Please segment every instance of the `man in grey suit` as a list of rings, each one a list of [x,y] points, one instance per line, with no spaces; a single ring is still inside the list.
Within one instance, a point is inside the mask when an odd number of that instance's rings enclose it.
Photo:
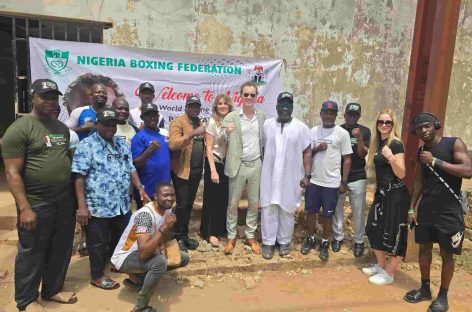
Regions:
[[[254,253],[261,254],[261,249],[255,239],[255,232],[257,228],[258,210],[261,167],[261,160],[263,153],[262,136],[263,126],[265,119],[265,115],[263,111],[254,109],[254,106],[258,92],[256,84],[250,80],[241,86],[240,92],[242,100],[242,108],[237,111],[230,112],[223,121],[221,131],[228,143],[224,174],[229,177],[229,197],[227,213],[227,224],[228,239],[224,249],[224,254],[230,254],[234,248],[236,243],[236,230],[238,214],[238,207],[240,199],[245,186],[248,194],[248,209],[246,219],[246,242],[251,248]]]

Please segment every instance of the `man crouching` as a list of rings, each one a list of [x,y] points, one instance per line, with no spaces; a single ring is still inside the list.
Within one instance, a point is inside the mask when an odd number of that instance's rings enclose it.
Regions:
[[[171,231],[172,226],[176,221],[176,216],[170,211],[175,201],[175,191],[171,184],[165,183],[157,185],[153,201],[147,204],[133,214],[127,227],[123,233],[111,259],[116,268],[122,272],[130,274],[130,279],[125,280],[124,284],[133,285],[140,288],[138,298],[133,311],[154,312],[156,311],[153,307],[148,305],[151,297],[157,285],[163,274],[167,271],[168,265],[167,257],[157,251],[160,245],[164,245],[168,238],[172,236]],[[187,253],[180,251],[181,260],[179,268],[185,266],[189,263],[189,257]]]

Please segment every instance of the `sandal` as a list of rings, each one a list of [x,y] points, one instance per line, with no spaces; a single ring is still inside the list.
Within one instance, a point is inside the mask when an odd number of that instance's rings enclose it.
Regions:
[[[406,293],[404,297],[404,300],[410,303],[418,303],[423,301],[427,301],[432,299],[431,293],[426,293],[420,289],[416,290],[413,290]]]
[[[89,282],[94,286],[105,290],[111,290],[116,289],[120,287],[119,283],[113,280],[108,277],[104,277],[101,282],[100,284],[97,284],[93,281]]]
[[[55,302],[63,304],[73,304],[77,302],[78,300],[75,293],[73,292],[60,292],[55,295],[49,298],[42,298],[44,299],[42,300]]]

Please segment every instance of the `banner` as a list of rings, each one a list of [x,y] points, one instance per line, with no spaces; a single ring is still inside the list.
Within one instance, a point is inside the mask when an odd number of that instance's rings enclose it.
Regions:
[[[56,82],[64,95],[61,102],[65,102],[72,107],[85,103],[90,97],[89,88],[93,83],[102,82],[107,86],[109,106],[117,96],[125,96],[132,108],[141,104],[138,95],[138,86],[145,81],[152,83],[156,89],[154,102],[158,107],[167,124],[175,117],[181,115],[184,111],[186,98],[192,95],[198,95],[202,102],[201,118],[205,120],[210,116],[213,101],[218,94],[225,93],[231,97],[235,107],[241,106],[241,95],[239,91],[240,85],[249,80],[256,82],[260,88],[256,101],[256,106],[265,111],[270,118],[276,116],[275,104],[278,94],[283,91],[281,76],[282,60],[229,56],[185,53],[181,52],[163,51],[89,43],[49,40],[30,37],[30,55],[31,79],[48,78]]]

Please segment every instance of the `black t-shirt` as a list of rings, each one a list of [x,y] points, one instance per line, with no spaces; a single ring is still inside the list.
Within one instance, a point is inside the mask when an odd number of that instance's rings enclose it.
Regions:
[[[439,213],[459,213],[462,211],[458,201],[447,187],[439,179],[425,164],[421,163],[423,176],[423,181],[421,205],[425,205],[430,212]],[[442,137],[440,142],[430,149],[425,146],[419,149],[418,154],[422,150],[431,152],[434,157],[449,163],[454,164],[456,163],[454,159],[454,145],[457,138],[453,137]],[[446,182],[458,196],[460,193],[462,182],[461,178],[450,174],[437,167],[432,167]]]
[[[370,142],[371,134],[370,130],[366,127],[361,125],[356,125],[350,128],[349,128],[344,124],[342,124],[341,127],[349,132],[353,154],[351,154],[351,160],[352,160],[350,172],[349,173],[348,182],[352,182],[360,180],[366,179],[366,172],[365,168],[366,166],[366,162],[365,158],[360,158],[357,153],[357,138],[352,135],[352,130],[355,128],[359,128],[363,139],[364,145],[368,148]]]
[[[190,161],[190,174],[195,174],[202,173],[203,169],[203,165],[204,147],[203,135],[198,135],[193,138],[193,143],[191,156]],[[198,122],[193,122],[193,128],[196,129],[200,124],[199,120]]]
[[[374,156],[374,160],[376,176],[377,184],[378,187],[388,187],[389,183],[400,181],[395,175],[391,166],[387,159],[382,155],[382,148],[386,145],[387,140],[382,140],[379,145],[378,149]],[[402,143],[397,140],[393,140],[389,146],[393,154],[393,155],[401,153],[404,153],[404,148]]]

